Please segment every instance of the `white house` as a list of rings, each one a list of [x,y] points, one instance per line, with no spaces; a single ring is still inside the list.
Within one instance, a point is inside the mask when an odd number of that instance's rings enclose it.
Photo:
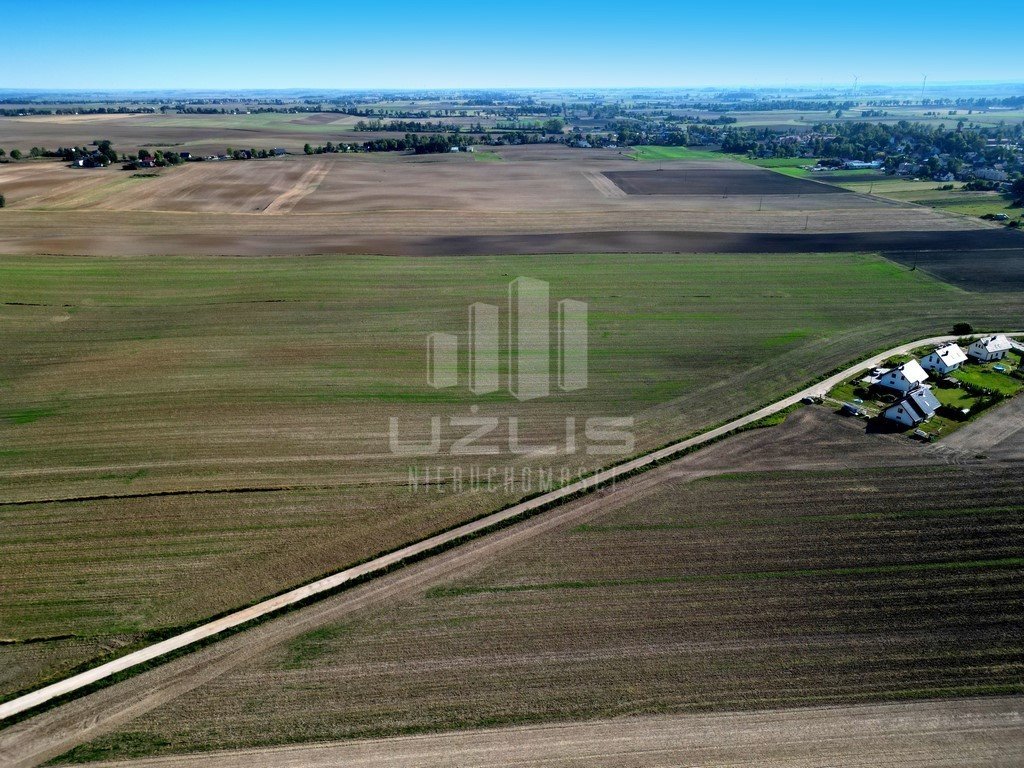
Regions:
[[[972,343],[969,347],[967,353],[970,357],[982,362],[1004,359],[1007,351],[1011,350],[1011,341],[1004,335],[1000,334],[981,338]]]
[[[951,343],[937,348],[930,354],[922,358],[920,362],[921,367],[928,371],[944,375],[959,368],[961,364],[967,360],[967,356],[962,349],[956,344]]]
[[[916,388],[925,382],[928,377],[926,372],[916,360],[911,360],[890,370],[880,377],[878,381],[879,386],[905,393]]]
[[[908,393],[904,399],[886,409],[883,413],[884,418],[898,423],[908,427],[915,426],[931,418],[941,405],[929,387],[924,385]]]

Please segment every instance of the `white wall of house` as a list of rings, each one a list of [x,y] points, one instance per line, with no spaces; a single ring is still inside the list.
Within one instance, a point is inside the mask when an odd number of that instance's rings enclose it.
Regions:
[[[959,368],[962,362],[967,359],[961,348],[955,345],[950,345],[950,347],[939,348],[921,359],[920,363],[921,367],[928,371],[945,375]],[[955,350],[950,348],[955,346]]]
[[[915,388],[922,383],[927,380],[927,375],[919,363],[915,359],[890,370],[880,378],[878,383],[884,387],[905,393]]]
[[[914,426],[922,421],[912,414],[899,402],[885,410],[883,414],[884,418],[897,422],[905,426]]]
[[[968,351],[969,356],[980,361],[986,362],[1003,359],[1010,347],[1009,340],[1004,336],[995,336],[978,339],[969,346]]]

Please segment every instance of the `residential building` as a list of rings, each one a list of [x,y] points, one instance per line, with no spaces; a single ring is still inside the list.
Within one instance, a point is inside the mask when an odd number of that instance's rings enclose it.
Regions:
[[[886,409],[883,413],[884,418],[907,427],[915,426],[931,418],[941,405],[929,386],[923,385],[909,392],[902,400]]]
[[[917,388],[928,379],[927,373],[916,360],[911,360],[888,371],[878,379],[878,385],[898,392],[905,393]]]
[[[982,362],[986,362],[1003,359],[1012,346],[1010,341],[1005,335],[999,334],[981,338],[972,343],[969,347],[967,353],[970,358]]]
[[[973,170],[973,174],[976,178],[991,181],[995,181],[999,182],[1008,180],[1007,173],[1004,171],[988,168],[982,168]]]
[[[946,375],[959,368],[961,364],[967,361],[967,356],[957,344],[948,344],[937,348],[931,353],[921,359],[920,364],[926,371]]]

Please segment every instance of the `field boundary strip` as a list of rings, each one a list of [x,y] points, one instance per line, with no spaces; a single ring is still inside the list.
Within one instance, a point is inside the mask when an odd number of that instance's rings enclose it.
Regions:
[[[806,396],[820,396],[854,374],[877,365],[892,356],[906,353],[918,347],[955,341],[962,336],[942,335],[915,340],[876,354],[826,378],[750,413],[699,434],[652,451],[555,490],[532,498],[362,563],[293,589],[90,669],[0,704],[0,721],[83,690],[114,676],[220,634],[320,596],[325,596],[343,587],[386,572],[406,561],[417,559],[507,524],[517,519],[657,465],[667,459],[718,439],[797,404]],[[1006,336],[1024,336],[1024,332],[1007,332]],[[973,334],[972,339],[986,334]]]

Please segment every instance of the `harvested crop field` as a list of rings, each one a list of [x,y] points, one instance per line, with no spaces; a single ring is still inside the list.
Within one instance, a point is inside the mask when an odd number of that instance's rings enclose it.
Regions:
[[[955,457],[962,461],[965,457],[982,455],[999,460],[1011,460],[1024,461],[1024,397],[1017,396],[1001,405],[998,410],[992,413],[997,417],[977,420],[962,428],[941,443],[942,447]]]
[[[951,231],[985,234],[999,230],[978,221],[848,192],[828,194],[753,194],[625,195],[600,171],[636,169],[636,162],[608,154],[552,148],[543,151],[500,148],[501,162],[477,162],[471,155],[405,156],[391,153],[278,158],[265,160],[192,163],[145,175],[117,170],[71,169],[46,161],[0,165],[0,187],[8,196],[0,222],[0,252],[113,255],[274,255],[327,253],[419,255],[603,251],[642,252],[653,250],[689,252],[752,248],[729,241],[727,235],[837,235],[824,246],[806,245],[811,251],[846,249],[845,234],[884,233],[872,244],[886,250],[912,247],[886,233],[904,232],[932,238],[922,247],[939,248],[938,234]],[[763,174],[772,184],[810,184],[823,193],[837,188],[804,182],[728,161],[668,161],[666,174],[685,169],[691,175]]]
[[[33,146],[53,147],[83,145],[97,138],[111,140],[119,152],[134,153],[140,148],[182,150],[206,154],[223,153],[227,147],[261,148],[282,147],[301,154],[304,142],[323,143],[328,140],[337,142],[341,137],[361,141],[371,137],[351,130],[358,117],[334,113],[310,114],[284,114],[264,113],[247,115],[236,114],[172,115],[80,115],[0,117],[0,147],[19,147],[24,151]]]
[[[715,163],[715,168],[698,167],[691,170],[608,171],[603,173],[618,186],[629,195],[713,195],[725,197],[732,195],[800,195],[845,194],[842,188],[759,169],[727,166]]]
[[[791,709],[754,712],[666,715],[466,731],[438,734],[189,755],[192,768],[248,768],[256,762],[264,768],[337,768],[450,768],[452,755],[457,754],[460,768],[499,768],[540,764],[554,768],[635,768],[640,763],[648,768],[669,768],[686,765],[726,768],[754,764],[762,768],[808,768],[819,765],[924,765],[935,768],[996,764],[1024,748],[1024,731],[1020,727],[1022,700],[1016,697],[992,697],[959,700]],[[161,757],[124,762],[89,763],[96,768],[166,768],[177,764],[178,757]]]
[[[86,647],[128,643],[247,603],[503,505],[527,492],[410,494],[406,486],[411,462],[390,452],[388,418],[399,417],[403,440],[424,439],[433,416],[465,415],[474,404],[501,418],[512,412],[513,398],[500,392],[482,401],[463,388],[432,390],[425,383],[424,346],[428,332],[464,333],[470,302],[505,304],[508,280],[522,274],[550,281],[553,297],[575,297],[590,304],[591,363],[588,390],[516,405],[525,440],[558,444],[565,437],[564,417],[634,415],[637,451],[746,411],[870,350],[946,328],[959,319],[993,326],[1021,307],[1001,296],[968,295],[877,257],[844,255],[586,256],[440,259],[362,258],[0,258],[0,403],[0,517],[6,536],[0,544],[0,636],[24,643],[70,633]],[[40,666],[12,662],[1,696],[32,684]],[[60,661],[42,674],[66,670],[82,658],[54,641]],[[595,466],[606,458],[562,456],[556,466]]]
[[[205,683],[67,754],[61,762],[341,739],[606,717],[858,703],[987,694],[1020,694],[1024,660],[1018,604],[1024,594],[1020,553],[1024,528],[1016,509],[1020,464],[973,459],[964,466],[949,466],[942,456],[902,439],[867,434],[817,406],[798,411],[780,428],[741,435],[594,496],[442,556],[447,563],[422,564],[318,605],[315,624],[293,618],[301,633]],[[365,601],[375,588],[390,599]]]
[[[247,164],[240,162],[206,162],[142,173],[80,169],[55,169],[66,173],[51,173],[57,183],[54,190],[18,200],[19,206],[39,210],[61,211],[80,210],[120,211],[257,213],[265,210],[279,198],[293,195],[295,190],[309,187],[307,179],[320,173],[322,164],[291,162],[282,158]]]

